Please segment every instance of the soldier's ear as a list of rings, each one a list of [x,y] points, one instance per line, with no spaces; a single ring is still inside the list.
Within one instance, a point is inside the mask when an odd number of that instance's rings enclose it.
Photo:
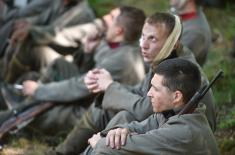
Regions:
[[[181,107],[183,104],[183,95],[181,91],[177,90],[176,90],[173,95],[173,100],[174,108]]]
[[[116,30],[116,34],[119,35],[124,33],[124,31],[123,27],[119,26],[117,26]]]
[[[180,41],[178,40],[174,46],[174,50],[176,50],[180,45]]]

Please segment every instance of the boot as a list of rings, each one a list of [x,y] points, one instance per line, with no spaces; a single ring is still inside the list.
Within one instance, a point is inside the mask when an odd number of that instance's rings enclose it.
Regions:
[[[14,116],[14,111],[10,110],[5,110],[7,111],[1,111],[0,114],[0,126],[2,129],[3,125],[2,127],[3,123],[6,123],[4,122],[10,118],[10,117]],[[1,132],[0,135],[2,134]],[[2,131],[4,131],[3,129]]]

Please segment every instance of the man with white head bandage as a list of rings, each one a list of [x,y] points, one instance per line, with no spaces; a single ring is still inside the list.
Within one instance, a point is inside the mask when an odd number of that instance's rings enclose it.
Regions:
[[[105,130],[93,135],[88,141],[90,145],[84,153],[87,155],[99,155],[110,154],[114,155],[125,154],[131,155],[142,154],[172,154],[176,155],[184,154],[199,155],[219,154],[215,138],[205,116],[205,107],[212,103],[205,102],[205,98],[195,112],[179,117],[177,115],[182,108],[190,99],[200,86],[201,81],[200,68],[193,60],[189,59],[189,55],[180,55],[184,50],[180,49],[179,41],[182,29],[179,17],[164,13],[156,13],[147,19],[142,30],[142,36],[140,40],[140,44],[144,61],[151,64],[150,74],[149,78],[143,87],[148,91],[140,100],[149,99],[150,104],[149,105],[154,113],[142,122],[134,121],[128,124],[118,125],[114,126],[113,122],[119,115],[119,120],[123,114],[127,117],[127,113],[132,112],[131,109],[127,112],[120,112],[110,121]],[[114,89],[115,82],[107,78],[104,80],[99,78],[105,76],[98,76],[98,85],[97,89],[105,90],[105,95],[103,99],[102,107],[108,109],[105,105],[108,97],[111,102],[119,97],[119,102],[115,103],[119,105],[122,99],[128,96],[129,100],[126,98],[126,106],[132,103],[132,108],[139,107],[136,97],[130,95],[130,92],[119,89]],[[149,110],[142,108],[139,112],[130,114],[128,118],[143,115]],[[206,112],[213,111],[211,108]],[[113,109],[110,105],[109,109]],[[122,91],[123,95],[119,94]],[[148,103],[144,102],[147,106]],[[180,59],[174,57],[180,57]]]
[[[118,124],[127,123],[133,121],[133,120],[142,121],[154,113],[150,100],[147,96],[148,91],[151,86],[150,82],[153,75],[153,69],[157,67],[160,62],[164,60],[178,57],[189,60],[196,63],[192,53],[187,49],[182,47],[179,41],[182,29],[179,17],[168,13],[156,13],[147,18],[143,27],[140,42],[140,44],[143,60],[151,66],[143,82],[133,87],[126,87],[119,83],[114,81],[106,70],[102,69],[96,74],[90,74],[86,77],[89,82],[85,82],[90,91],[97,93],[100,92],[104,92],[101,105],[93,104],[84,115],[81,120],[72,131],[61,146],[69,144],[73,141],[83,141],[81,134],[85,131],[89,131],[94,133],[98,133],[88,140],[90,145],[84,153],[89,155],[94,148],[94,152],[96,152],[98,148],[106,150],[105,145],[103,140],[100,140],[102,136],[106,136],[107,132],[111,128]],[[207,107],[206,112],[207,117],[213,130],[215,129],[215,114],[212,95],[210,91],[203,99],[201,103],[205,103]],[[175,113],[167,112],[162,117],[162,124],[169,117],[176,114]],[[129,147],[136,148],[135,144],[124,146]],[[205,77],[202,78],[202,84],[207,82]],[[125,149],[120,151],[120,152],[116,150],[111,153],[119,153],[126,150]],[[72,146],[76,148],[80,146]],[[148,150],[148,148],[144,148],[144,150]],[[93,78],[95,81],[91,82]],[[88,84],[92,82],[92,85]],[[110,152],[105,153],[110,154]],[[134,154],[139,154],[135,152]]]

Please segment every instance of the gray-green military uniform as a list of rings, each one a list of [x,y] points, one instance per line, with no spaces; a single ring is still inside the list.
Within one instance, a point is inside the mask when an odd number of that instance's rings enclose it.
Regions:
[[[4,24],[9,21],[13,19],[23,18],[33,16],[38,14],[47,9],[55,0],[34,0],[25,6],[21,8],[14,8],[9,10],[2,19],[1,23],[0,24]]]
[[[204,65],[207,59],[207,56],[211,45],[212,39],[210,27],[204,13],[203,14],[202,8],[198,8],[197,11],[196,17],[188,20],[183,20],[182,24],[183,26],[183,30],[181,39],[181,43],[187,47],[193,52],[196,59],[198,63],[202,66]]]
[[[34,18],[30,19],[31,23],[32,22],[36,24],[31,27],[30,27],[28,40],[27,39],[21,43],[18,43],[17,47],[14,49],[15,51],[7,67],[8,67],[7,71],[4,75],[5,81],[10,82],[14,82],[20,76],[29,71],[39,71],[53,61],[57,54],[55,51],[51,50],[47,51],[43,51],[41,47],[42,45],[48,47],[48,45],[43,43],[50,37],[50,38],[55,35],[56,31],[60,31],[62,28],[74,25],[79,24],[90,22],[94,19],[93,11],[89,7],[86,0],[79,2],[76,6],[66,7],[62,5],[63,1],[60,1],[56,1],[52,8],[47,10],[47,12],[40,16],[40,20],[36,17],[36,23]],[[38,25],[39,20],[48,21],[49,25]]]
[[[43,5],[40,6],[37,6],[37,8],[40,8],[40,14],[36,14],[28,17],[24,17],[23,20],[25,20],[31,24],[36,26],[36,25],[40,26],[44,26],[48,25],[53,22],[54,19],[59,17],[64,12],[65,8],[63,4],[63,0],[54,0],[50,2],[50,6],[49,4],[47,4],[45,8],[42,7],[44,7],[44,4],[42,3],[49,3],[45,1],[44,2],[39,2],[39,4],[40,5],[40,3],[43,4]],[[1,28],[0,33],[0,40],[2,44],[0,45],[0,49],[1,55],[3,55],[7,49],[4,46],[8,45],[7,39],[10,39],[11,35],[12,35],[13,27],[15,21],[13,20],[11,20],[3,25]],[[30,12],[29,8],[27,11]],[[68,9],[67,7],[66,10]],[[28,14],[27,12],[26,15]],[[42,10],[44,11],[41,11]],[[62,11],[59,11],[60,10]]]
[[[69,79],[40,85],[36,91],[34,97],[34,99],[41,101],[66,102],[76,101],[78,102],[74,104],[58,103],[58,105],[43,115],[41,120],[39,124],[36,120],[36,122],[40,127],[42,129],[49,130],[55,132],[54,128],[59,131],[72,128],[75,123],[82,115],[84,111],[89,105],[88,99],[92,100],[94,96],[86,87],[84,82],[84,78],[85,74],[78,74],[77,76]],[[128,84],[133,85],[140,82],[144,76],[143,61],[139,49],[135,44],[125,43],[121,43],[117,48],[111,49],[109,45],[103,40],[96,50],[94,56],[94,68],[104,68],[109,71],[114,79],[124,84]]]
[[[87,141],[92,135],[105,129],[106,127],[109,128],[113,127],[115,125],[128,122],[135,120],[141,121],[145,119],[153,113],[152,108],[147,93],[150,87],[150,82],[153,75],[151,68],[143,82],[135,87],[128,87],[124,86],[117,82],[113,82],[106,90],[102,101],[102,105],[98,106],[94,104],[91,106],[67,137],[65,141],[55,148],[55,152],[58,152],[64,155],[76,153],[80,153],[88,145]],[[201,101],[206,104],[206,115],[212,129],[214,132],[216,123],[215,120],[215,108],[213,96],[210,90]],[[186,48],[181,48],[177,50],[177,55],[172,53],[172,57],[179,57],[197,63],[192,53]],[[204,84],[208,82],[205,76],[203,74],[202,80]]]
[[[136,154],[140,155],[144,154],[153,155],[183,155],[181,154],[190,155],[219,155],[219,151],[217,145],[216,140],[205,116],[205,106],[197,108],[195,112],[191,114],[185,114],[178,117],[178,115],[174,115],[169,117],[163,113],[157,113],[152,115],[145,120],[141,122],[133,122],[129,124],[116,126],[118,127],[127,128],[131,132],[136,132],[137,134],[127,136],[127,140],[125,145],[118,150],[106,146],[105,141],[105,137],[98,141],[93,151],[84,154],[88,154],[101,155],[108,154],[117,155],[121,154],[136,155]]]
[[[0,43],[1,41],[0,48],[0,57],[4,56],[4,53],[8,44],[9,44],[8,40],[10,37],[12,33],[14,22],[18,20],[17,19],[27,18],[34,16],[39,16],[39,14],[44,14],[51,3],[52,5],[54,0],[34,0],[24,7],[20,9],[14,9],[6,14],[0,21]],[[45,22],[44,24],[49,21],[43,21]]]

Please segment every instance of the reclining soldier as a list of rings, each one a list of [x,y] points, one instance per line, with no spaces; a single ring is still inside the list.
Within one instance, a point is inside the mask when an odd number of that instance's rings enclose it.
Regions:
[[[123,6],[115,9],[105,16],[104,17],[104,21],[107,27],[104,39],[97,38],[95,39],[88,39],[93,48],[90,45],[83,53],[85,63],[80,63],[81,66],[76,66],[75,64],[71,64],[64,60],[60,59],[55,62],[52,66],[52,71],[53,71],[50,75],[54,75],[55,80],[59,75],[63,78],[64,75],[71,75],[71,78],[67,78],[66,80],[58,81],[42,84],[32,81],[25,81],[23,85],[23,91],[26,95],[30,96],[35,100],[43,102],[46,101],[57,102],[56,106],[51,109],[35,121],[34,125],[42,130],[51,134],[54,134],[60,131],[64,132],[72,128],[75,123],[81,116],[95,96],[92,92],[87,89],[84,82],[85,72],[84,70],[80,75],[80,70],[87,68],[87,70],[94,68],[104,68],[109,70],[114,79],[124,84],[128,84],[133,85],[140,82],[144,76],[144,72],[143,61],[141,57],[139,49],[136,43],[139,38],[145,18],[145,13],[141,10],[133,7]],[[93,64],[90,69],[86,67],[89,63]],[[131,26],[135,24],[134,28]],[[50,79],[54,77],[49,76]]]
[[[89,6],[86,0],[58,0],[53,2],[48,9],[41,13],[40,15],[20,20],[14,23],[12,22],[8,24],[6,28],[10,29],[8,35],[10,36],[1,36],[4,41],[10,38],[10,44],[4,49],[6,54],[4,57],[4,66],[3,77],[5,82],[10,83],[14,83],[21,76],[28,72],[33,71],[39,72],[42,70],[54,60],[60,56],[58,52],[54,50],[47,44],[44,42],[47,42],[48,36],[52,37],[55,33],[63,28],[78,24],[83,24],[91,21],[95,18],[93,11]]]

